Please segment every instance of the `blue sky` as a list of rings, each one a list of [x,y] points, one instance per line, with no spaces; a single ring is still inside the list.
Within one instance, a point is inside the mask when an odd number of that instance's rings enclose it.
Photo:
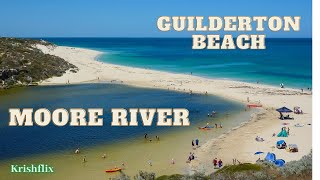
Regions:
[[[300,32],[276,32],[278,33],[265,32],[268,37],[311,37],[312,22],[311,15],[312,13],[311,0],[230,0],[226,1],[208,0],[198,0],[190,2],[186,0],[163,0],[159,1],[145,0],[139,0],[135,1],[131,0],[56,0],[9,0],[0,2],[1,9],[0,14],[1,25],[0,28],[0,36],[21,37],[190,37],[194,33],[186,32],[161,32],[157,29],[156,22],[159,16],[230,16],[301,16],[301,28]]]

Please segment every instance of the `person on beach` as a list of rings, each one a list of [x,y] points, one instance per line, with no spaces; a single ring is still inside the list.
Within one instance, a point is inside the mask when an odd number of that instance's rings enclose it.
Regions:
[[[106,158],[106,154],[105,152],[102,156],[103,160],[104,159]]]
[[[219,128],[222,128],[222,125],[220,121]]]
[[[218,165],[220,169],[223,165],[223,163],[221,159],[219,159],[218,164]]]
[[[191,153],[190,157],[191,155],[191,160],[194,160],[195,158],[194,153],[189,152]]]
[[[145,133],[144,138],[147,139],[147,133]]]
[[[75,150],[75,154],[79,154],[80,152],[79,148],[78,148]]]
[[[217,166],[218,161],[216,157],[213,161],[214,167],[215,169]]]
[[[194,140],[192,140],[192,148],[194,148],[194,144],[195,146],[194,141]]]
[[[196,139],[196,146],[199,147],[199,141],[200,140]]]
[[[175,161],[173,157],[171,160],[171,164],[175,164]]]
[[[86,157],[85,155],[83,158],[83,163],[87,162]]]
[[[289,136],[290,134],[290,128],[288,126],[287,133]]]
[[[156,138],[159,142],[160,140],[159,136],[156,136]]]
[[[215,128],[218,128],[218,126],[216,122],[215,124]]]
[[[188,163],[191,162],[192,158],[190,154],[187,161]]]

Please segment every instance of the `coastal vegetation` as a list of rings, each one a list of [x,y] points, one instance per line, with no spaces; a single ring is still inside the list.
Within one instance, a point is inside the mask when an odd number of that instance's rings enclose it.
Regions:
[[[73,72],[77,72],[77,67],[61,58],[53,55],[45,54],[37,48],[37,45],[41,45],[53,48],[56,46],[51,43],[41,40],[26,39],[14,38],[0,38],[0,89],[5,89],[16,86],[36,85],[38,81],[44,80],[50,78],[54,76],[62,76],[69,68]]]
[[[241,180],[280,180],[284,179],[297,180],[312,180],[312,151],[307,155],[302,157],[300,160],[288,162],[285,166],[280,168],[274,165],[273,163],[265,162],[255,164],[247,163],[236,165],[227,165],[215,172],[210,175],[206,175],[202,173],[198,172],[191,175],[180,175],[182,174],[166,175],[156,177],[155,173],[151,173],[140,171],[133,179],[138,180],[234,180],[232,179]],[[127,180],[132,179],[128,176],[123,173],[118,176],[113,180]]]

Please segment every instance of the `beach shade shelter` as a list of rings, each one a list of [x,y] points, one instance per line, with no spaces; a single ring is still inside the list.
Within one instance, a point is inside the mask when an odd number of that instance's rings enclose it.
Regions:
[[[277,159],[274,163],[275,165],[279,167],[283,167],[285,165],[285,161],[282,159]]]
[[[255,152],[254,155],[259,155],[259,161],[260,159],[260,155],[264,153],[265,152],[257,151],[259,152]]]
[[[287,146],[285,141],[284,140],[281,140],[277,141],[276,145],[278,149],[285,149]]]
[[[286,107],[282,107],[275,110],[278,111],[280,113],[289,113],[293,112],[293,111]]]
[[[298,146],[295,144],[289,144],[287,148],[287,151],[290,152],[298,152]]]
[[[283,127],[281,131],[277,136],[278,137],[288,137],[287,131],[286,131]]]
[[[276,155],[273,153],[268,152],[268,153],[265,158],[265,160],[271,162],[275,162],[276,158]]]
[[[254,156],[255,155],[263,154],[265,152],[257,151],[259,152],[255,152]]]

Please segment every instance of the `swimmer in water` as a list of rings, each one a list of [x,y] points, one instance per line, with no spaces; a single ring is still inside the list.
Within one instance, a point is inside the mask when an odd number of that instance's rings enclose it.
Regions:
[[[175,164],[175,162],[174,157],[173,159],[172,157],[171,164]]]

